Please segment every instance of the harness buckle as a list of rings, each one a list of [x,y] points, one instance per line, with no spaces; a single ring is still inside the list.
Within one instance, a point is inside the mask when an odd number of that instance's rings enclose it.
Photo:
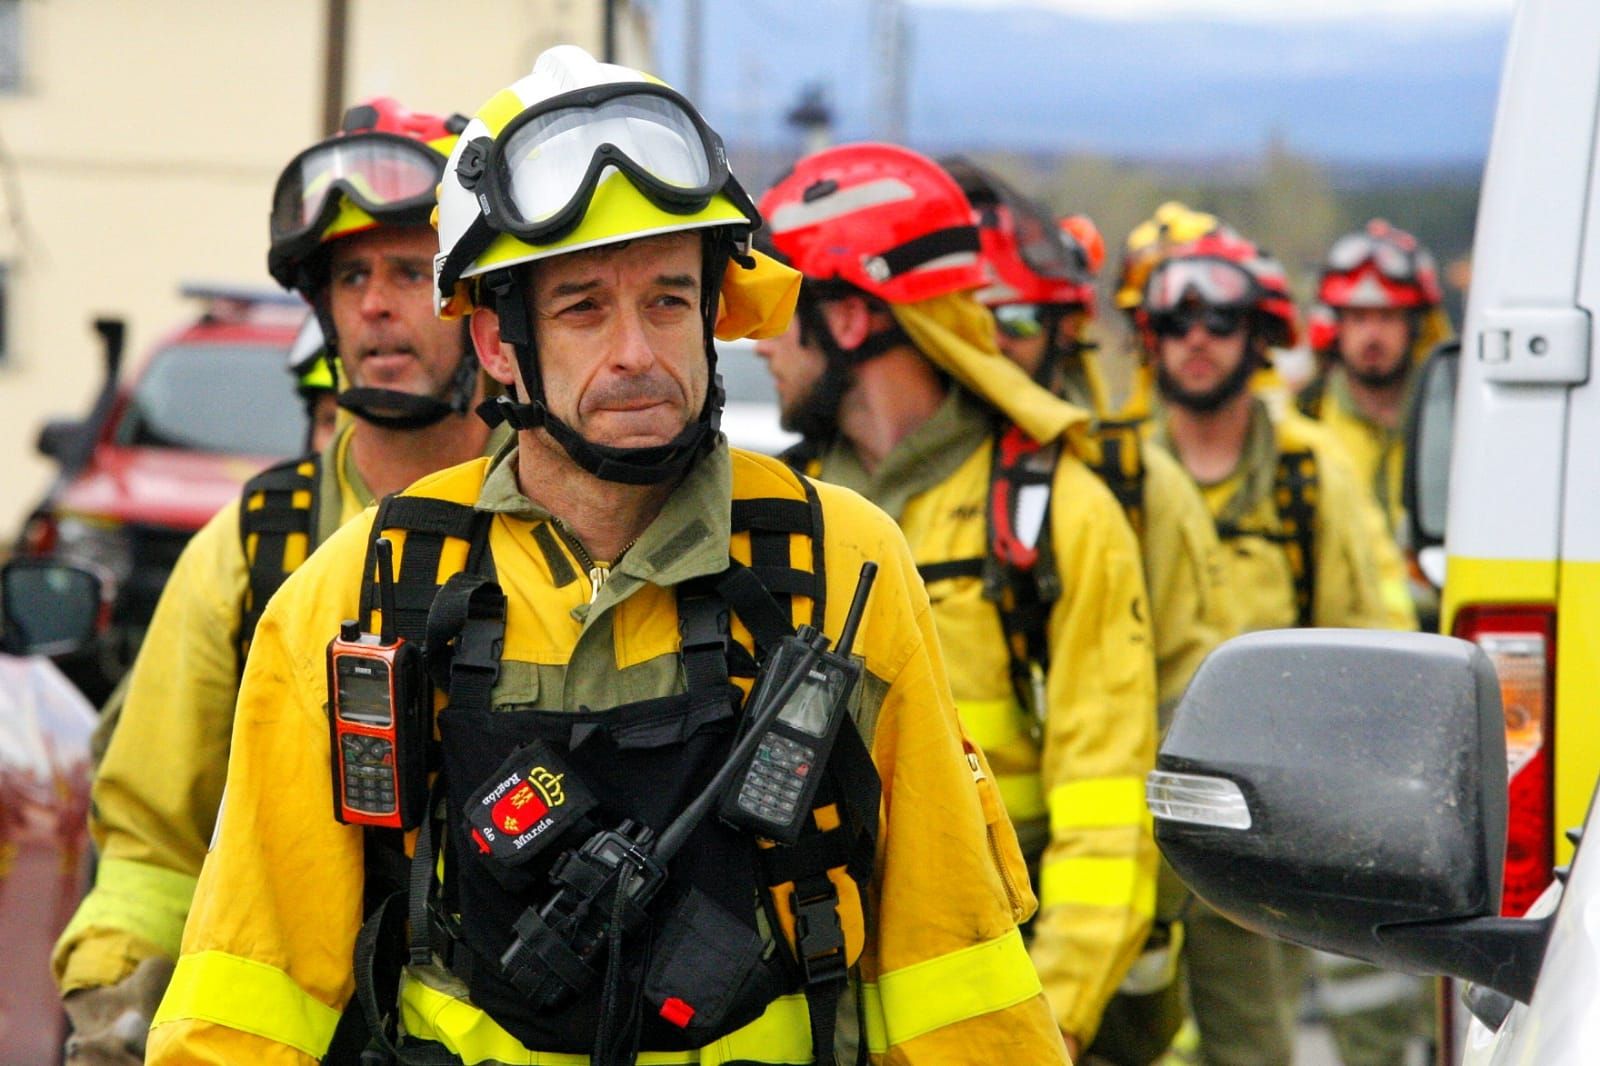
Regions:
[[[838,895],[832,883],[823,878],[826,889],[816,894],[802,898],[801,887],[797,884],[792,902],[795,914],[796,952],[808,986],[843,979],[848,973],[845,957],[845,938],[837,911]]]

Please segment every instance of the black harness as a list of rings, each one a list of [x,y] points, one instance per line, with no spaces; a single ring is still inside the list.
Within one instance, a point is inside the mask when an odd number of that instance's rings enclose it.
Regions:
[[[452,1064],[461,1061],[439,1043],[394,1038],[395,992],[403,966],[441,960],[471,991],[473,1003],[529,1048],[593,1055],[596,1062],[632,1062],[639,1047],[663,1050],[699,1047],[756,1019],[778,995],[805,992],[816,1062],[832,1064],[835,1016],[852,967],[835,878],[848,876],[864,899],[875,851],[880,783],[858,731],[841,729],[814,809],[835,808],[826,831],[814,820],[794,847],[773,846],[711,818],[699,824],[672,868],[640,936],[605,946],[600,986],[549,1009],[533,1009],[525,977],[500,961],[541,921],[536,909],[566,844],[624,820],[661,830],[721,765],[738,731],[743,697],[732,678],[753,678],[764,653],[793,631],[794,596],[808,597],[813,625],[824,619],[826,575],[819,499],[804,479],[805,499],[734,499],[731,531],[749,536],[751,562],[676,587],[685,691],[600,710],[556,711],[492,707],[505,630],[505,606],[487,544],[491,515],[457,503],[422,497],[390,497],[382,503],[372,529],[362,601],[365,618],[376,604],[373,543],[392,529],[406,532],[394,589],[398,635],[424,644],[433,681],[444,694],[429,812],[409,859],[398,831],[367,830],[366,919],[357,941],[357,1009],[347,1010],[325,1062]],[[490,864],[461,829],[475,786],[526,750],[556,752],[595,803],[536,857],[515,867]],[[545,523],[533,528],[558,587],[578,578]],[[469,544],[464,568],[439,584],[438,561],[451,538]],[[645,1004],[680,1001],[673,991],[691,983],[697,990],[691,1017],[663,1008],[656,1017]],[[547,969],[577,982],[586,978],[572,958],[543,958]],[[797,567],[791,549],[797,535],[811,542],[811,569]],[[752,635],[748,647],[731,636],[735,616]],[[763,930],[794,929],[792,940]]]
[[[305,545],[302,560],[317,546],[318,492],[321,474],[321,456],[313,454],[276,464],[248,479],[242,490],[239,533],[248,568],[248,582],[242,607],[239,635],[239,664],[241,670],[265,605],[294,568],[285,564],[290,537],[303,536]]]
[[[1242,527],[1232,522],[1216,522],[1216,530],[1220,539],[1227,541],[1249,536],[1259,537],[1282,547],[1290,566],[1296,603],[1297,627],[1307,627],[1314,624],[1316,592],[1315,526],[1319,481],[1315,455],[1310,449],[1284,451],[1279,456],[1274,476],[1273,499],[1281,529],[1275,532]]]

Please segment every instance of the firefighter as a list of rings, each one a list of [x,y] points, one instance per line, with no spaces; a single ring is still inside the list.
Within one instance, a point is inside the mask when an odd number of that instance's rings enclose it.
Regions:
[[[514,447],[426,479],[340,531],[282,586],[259,625],[241,689],[224,813],[202,874],[176,974],[151,1033],[152,1063],[315,1062],[335,1039],[341,1015],[400,1020],[374,1029],[368,1057],[403,1062],[811,1062],[864,1046],[888,1061],[1066,1061],[1016,926],[1035,905],[1011,880],[1022,861],[981,756],[965,749],[914,564],[894,523],[854,495],[798,478],[778,461],[730,449],[716,429],[721,403],[713,341],[782,330],[799,278],[748,249],[759,215],[728,170],[721,142],[687,101],[655,79],[562,45],[479,110],[450,159],[440,186],[435,292],[441,314],[466,315],[481,365],[512,392],[490,410],[517,430]],[[750,682],[802,622],[837,640],[864,562],[880,566],[853,649],[864,673],[831,746],[803,765],[821,782],[792,847],[711,814],[672,834],[728,758]],[[423,811],[413,838],[335,820],[365,793],[330,740],[328,656],[330,637],[385,627],[425,648],[439,735],[431,799],[421,774],[384,779]],[[395,888],[396,906],[373,906],[357,953],[364,906]],[[683,845],[656,865],[668,837]]]
[[[993,319],[972,294],[985,283],[971,207],[953,179],[932,161],[898,146],[859,143],[806,156],[762,198],[775,249],[805,276],[796,324],[757,346],[774,376],[786,421],[809,438],[794,462],[874,500],[901,523],[933,600],[933,615],[964,726],[989,755],[1008,809],[1036,871],[1041,908],[1030,945],[1058,1026],[1074,1052],[1093,1038],[1102,1010],[1145,942],[1153,914],[1156,862],[1141,785],[1152,760],[1156,723],[1149,613],[1136,540],[1114,497],[1084,461],[1097,455],[1088,414],[1045,391],[995,349]]]
[[[971,163],[944,163],[973,203],[989,283],[976,294],[996,316],[996,343],[1010,359],[1072,403],[1104,410],[1097,366],[1077,341],[1095,308],[1090,257],[1075,236],[999,179]],[[1124,507],[1139,537],[1150,597],[1162,729],[1202,658],[1232,633],[1225,592],[1219,585],[1224,566],[1211,517],[1195,485],[1171,455],[1145,441],[1139,425],[1103,419],[1095,425],[1102,459],[1093,466]],[[1149,1063],[1169,1047],[1183,1020],[1177,968],[1187,890],[1163,864],[1151,940],[1108,1008],[1105,1024],[1090,1051],[1099,1060],[1122,1064]],[[1019,335],[1018,324],[1040,324],[1027,336]]]
[[[1095,309],[1094,273],[1090,251],[1072,230],[1065,228],[991,172],[961,157],[948,157],[938,161],[955,178],[973,206],[979,225],[988,284],[976,295],[995,315],[999,348],[1039,383],[1076,405],[1106,418],[1110,413],[1109,386],[1088,331]]]
[[[1276,421],[1250,387],[1251,378],[1267,363],[1269,348],[1291,345],[1297,325],[1281,268],[1254,245],[1231,231],[1217,231],[1169,250],[1147,279],[1137,318],[1153,364],[1162,405],[1154,440],[1175,455],[1200,487],[1224,544],[1228,567],[1225,579],[1241,631],[1311,625],[1384,628],[1389,624],[1367,512],[1372,510],[1345,455],[1327,435],[1293,412]],[[1196,901],[1189,914],[1185,960],[1204,1063],[1264,1064],[1290,1062],[1303,962],[1294,950],[1240,929]]]
[[[1316,298],[1330,320],[1312,344],[1325,371],[1306,386],[1296,401],[1302,412],[1323,424],[1344,446],[1378,503],[1392,538],[1405,548],[1409,537],[1402,492],[1405,426],[1412,406],[1418,370],[1431,351],[1451,335],[1433,255],[1412,234],[1374,218],[1362,229],[1335,240],[1324,262]],[[1419,613],[1429,620],[1437,617],[1437,594],[1426,582],[1413,579],[1409,588]]]
[[[139,1062],[147,1026],[171,970],[222,792],[240,673],[256,620],[279,581],[336,528],[380,497],[433,470],[484,452],[490,431],[469,410],[482,392],[463,328],[433,318],[430,277],[435,238],[428,224],[435,187],[459,125],[380,97],[348,111],[342,130],[294,157],[278,180],[273,202],[269,266],[274,278],[306,299],[336,350],[349,388],[338,402],[355,417],[323,450],[265,471],[193,537],[176,563],[128,681],[125,700],[93,787],[91,828],[100,855],[95,884],[56,945],[52,966],[75,1034],[68,1043],[68,1062]]]
[[[332,362],[328,357],[321,326],[313,312],[307,316],[296,336],[288,355],[288,369],[295,382],[295,388],[304,405],[307,421],[307,452],[318,453],[324,448],[337,429],[337,387]]]

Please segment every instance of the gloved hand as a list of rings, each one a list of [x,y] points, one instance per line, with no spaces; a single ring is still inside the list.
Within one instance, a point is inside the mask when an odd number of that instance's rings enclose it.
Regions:
[[[143,1062],[148,1028],[174,970],[174,962],[158,956],[146,959],[128,976],[115,985],[74,991],[64,996],[63,1005],[74,1030],[64,1046],[65,1066],[140,1066]]]

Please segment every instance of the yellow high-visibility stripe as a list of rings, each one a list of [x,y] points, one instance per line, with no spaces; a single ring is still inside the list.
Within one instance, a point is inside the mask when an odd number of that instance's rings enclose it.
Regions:
[[[318,1059],[326,1052],[340,1017],[340,1012],[309,995],[284,972],[257,961],[217,951],[208,951],[181,957],[151,1027],[179,1021],[200,1020],[232,1028],[292,1048]]]
[[[957,700],[958,715],[969,738],[986,752],[1001,747],[1018,739],[1023,735],[1024,720],[1022,711],[1014,700]]]
[[[1093,857],[1069,856],[1046,861],[1041,865],[1039,898],[1041,909],[1070,904],[1074,905],[1127,908],[1144,917],[1152,917],[1154,912],[1155,881],[1153,875],[1147,874],[1132,857]]]
[[[1018,930],[1014,928],[998,938],[881,975],[878,982],[861,985],[868,1050],[878,1054],[939,1028],[1014,1006],[1039,994],[1042,986]]]
[[[196,877],[149,864],[125,859],[103,858],[98,866],[95,886],[74,915],[62,938],[72,939],[87,930],[95,928],[113,929],[137,935],[173,958],[179,954],[182,933],[197,881]]]
[[[1068,782],[1051,789],[1049,796],[1050,823],[1053,830],[1125,826],[1143,824],[1149,820],[1144,781],[1141,777],[1107,777]]]
[[[403,981],[400,997],[401,1016],[408,1034],[440,1042],[469,1065],[486,1062],[506,1063],[515,1066],[588,1066],[590,1055],[530,1050],[477,1007],[408,977]],[[759,1019],[697,1051],[641,1051],[638,1061],[642,1066],[680,1066],[687,1063],[709,1066],[738,1062],[793,1066],[812,1062],[809,1019],[805,997],[797,994],[776,999]]]
[[[1022,822],[1043,818],[1050,808],[1047,804],[1040,777],[1037,773],[1007,774],[995,772],[994,782],[1009,816],[1013,822]]]

